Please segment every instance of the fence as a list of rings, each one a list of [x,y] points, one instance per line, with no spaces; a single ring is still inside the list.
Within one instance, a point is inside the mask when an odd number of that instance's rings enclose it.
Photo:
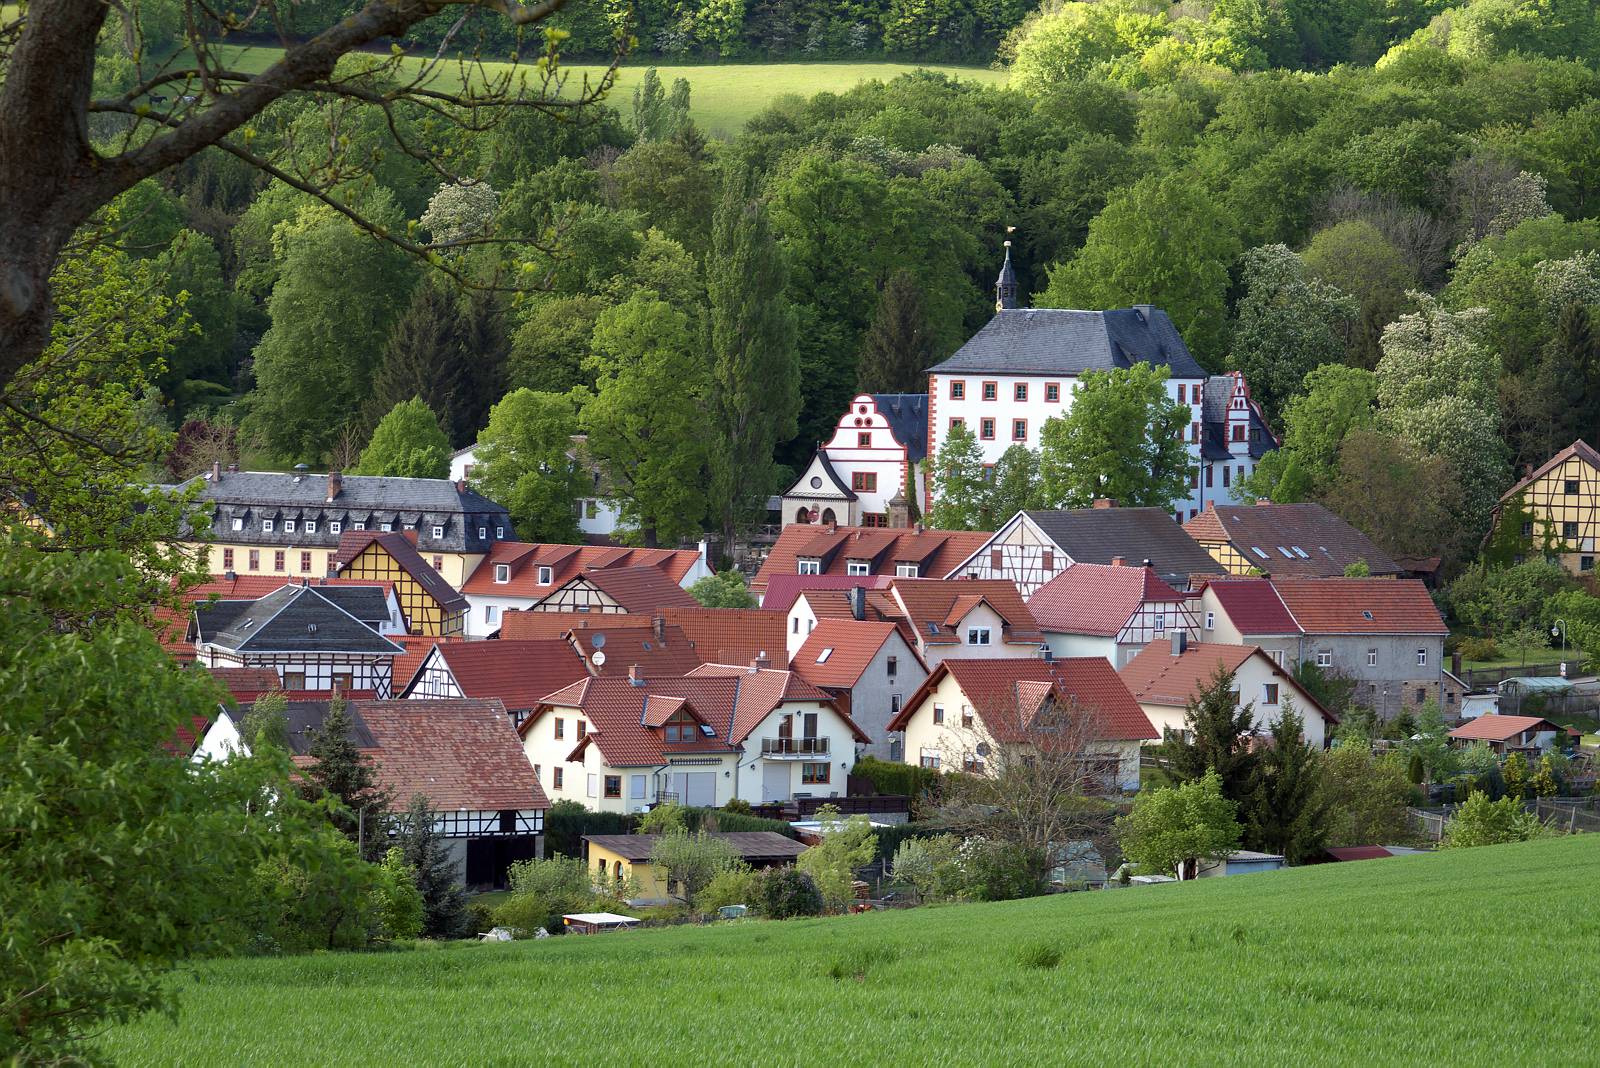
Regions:
[[[1567,833],[1600,833],[1600,798],[1551,798],[1523,801],[1525,810],[1535,813],[1543,823],[1556,830]],[[1421,835],[1435,842],[1442,841],[1445,828],[1458,805],[1447,805],[1429,808],[1407,808],[1408,824]]]
[[[1560,661],[1520,666],[1513,665],[1493,668],[1465,669],[1460,673],[1461,680],[1472,690],[1497,688],[1498,684],[1509,678],[1518,677],[1554,677],[1560,675]],[[1575,660],[1569,663],[1569,675],[1577,665]]]
[[[1436,842],[1441,841],[1447,824],[1456,806],[1450,805],[1432,809],[1407,808],[1408,824],[1422,836]]]

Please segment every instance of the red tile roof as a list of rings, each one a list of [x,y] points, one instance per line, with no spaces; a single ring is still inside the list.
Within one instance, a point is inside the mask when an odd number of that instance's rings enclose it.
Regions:
[[[227,688],[236,701],[248,702],[263,693],[281,689],[281,682],[275,669],[260,667],[211,667],[202,669]]]
[[[1007,580],[951,579],[906,579],[896,578],[890,591],[901,607],[920,643],[927,644],[951,644],[960,642],[959,629],[962,619],[982,601],[1004,619],[1002,640],[1008,643],[1038,644],[1042,636],[1035,619],[1020,595],[1014,582]]]
[[[983,720],[986,728],[999,742],[1021,738],[1020,728],[1038,709],[1046,692],[1054,693],[1059,701],[1096,714],[1097,737],[1102,740],[1144,740],[1158,737],[1150,721],[1112,667],[1103,657],[1063,658],[1048,662],[1040,659],[1015,657],[986,659],[953,658],[941,662],[888,726],[889,731],[904,730],[909,720],[946,676],[953,676],[972,708]]]
[[[1199,587],[1201,591],[1209,590],[1213,592],[1229,620],[1244,635],[1275,635],[1298,634],[1302,631],[1293,616],[1280,598],[1272,583],[1263,578],[1234,578],[1210,580]]]
[[[651,679],[682,677],[702,662],[683,631],[676,626],[665,624],[658,626],[627,615],[609,617],[616,620],[632,621],[629,625],[599,626],[568,632],[567,639],[587,664],[590,673],[601,676],[627,676],[631,667],[637,666],[644,677]]]
[[[518,640],[563,637],[569,630],[620,625],[643,626],[647,620],[625,614],[590,612],[552,612],[533,609],[508,609],[503,613],[499,632],[500,638]]]
[[[589,730],[568,759],[581,760],[581,751],[589,744],[597,745],[607,764],[617,768],[664,764],[669,756],[698,753],[717,754],[738,751],[727,739],[732,723],[739,682],[735,677],[664,678],[636,684],[626,677],[603,677],[587,679],[547,698],[520,727],[523,736],[554,707],[577,708],[589,722]],[[715,735],[699,737],[689,742],[666,742],[662,729],[644,725],[647,705],[668,702],[682,698],[682,706],[713,729]]]
[[[378,744],[369,753],[375,763],[380,784],[391,789],[400,805],[419,792],[428,797],[435,811],[472,810],[544,809],[550,804],[537,781],[504,705],[498,700],[398,700],[351,702]]]
[[[1487,714],[1476,718],[1450,732],[1450,737],[1463,740],[1508,741],[1528,731],[1540,732],[1545,731],[1562,732],[1564,728],[1547,720],[1537,717],[1497,715]]]
[[[1069,567],[1039,588],[1026,603],[1041,630],[1059,633],[1116,636],[1144,603],[1182,603],[1186,597],[1158,577],[1153,568],[1079,563]]]
[[[698,551],[543,543],[499,542],[492,547],[463,585],[463,593],[543,599],[579,575],[603,568],[646,566],[657,569],[674,583],[680,583],[700,558]],[[507,564],[510,568],[509,582],[494,582],[496,564]],[[538,570],[542,565],[552,567],[552,581],[546,585],[538,584]]]
[[[797,701],[827,703],[845,722],[859,742],[871,742],[870,738],[839,705],[832,696],[806,681],[796,671],[766,668],[758,670],[717,664],[706,664],[692,671],[689,677],[731,677],[740,681],[734,720],[730,737],[733,742],[743,742],[780,703]]]
[[[439,646],[439,654],[467,698],[498,698],[513,712],[534,708],[546,696],[588,675],[584,664],[570,643],[560,638],[522,641],[508,640],[445,643]]]
[[[698,607],[698,602],[686,590],[655,566],[631,566],[592,570],[573,578],[587,580],[631,614],[650,614],[666,608]]]
[[[858,683],[862,674],[897,629],[893,623],[824,618],[819,621],[791,660],[790,669],[812,685],[851,689]]]
[[[1372,578],[1327,578],[1323,579],[1276,579],[1271,582],[1283,602],[1305,634],[1422,634],[1443,636],[1449,632],[1425,585],[1420,580]]]
[[[893,580],[893,575],[860,576],[828,575],[772,574],[768,579],[761,605],[764,610],[787,613],[801,593],[809,591],[842,591],[862,587],[872,590],[888,589]]]
[[[1199,643],[1190,645],[1182,655],[1173,656],[1170,643],[1158,642],[1147,646],[1123,667],[1120,675],[1139,703],[1172,707],[1185,706],[1212,682],[1219,670],[1232,673],[1256,656],[1292,697],[1304,716],[1319,714],[1329,725],[1339,722],[1338,717],[1323,706],[1287,672],[1279,666],[1258,646],[1245,644]]]
[[[408,538],[405,532],[359,531],[346,531],[341,536],[338,547],[329,564],[337,571],[341,571],[370,546],[375,543],[433,599],[447,613],[463,611],[468,607],[466,598],[451,585],[417,550],[414,543],[415,532]]]
[[[798,560],[803,556],[819,560],[820,575],[846,576],[849,560],[868,560],[872,575],[893,574],[898,563],[917,563],[921,575],[942,577],[972,555],[992,536],[990,532],[870,528],[860,527],[828,527],[812,524],[785,525],[750,587],[760,595],[774,576],[798,574]]]
[[[434,646],[443,642],[464,640],[437,636],[404,636],[396,635],[391,639],[404,648],[404,653],[394,658],[392,670],[393,693],[402,694]]]
[[[722,609],[698,607],[665,608],[659,614],[666,623],[680,628],[687,637],[699,658],[708,663],[720,663],[747,666],[759,655],[765,654],[774,664],[781,664],[786,659],[787,639],[786,633],[787,619],[783,613],[754,609]]]

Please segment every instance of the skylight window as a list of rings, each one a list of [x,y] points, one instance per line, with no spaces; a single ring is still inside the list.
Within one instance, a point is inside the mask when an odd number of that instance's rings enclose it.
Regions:
[[[1277,546],[1278,551],[1286,558],[1291,560],[1295,559],[1294,555],[1286,548],[1280,545],[1281,546]]]
[[[926,625],[929,635],[937,636],[940,633],[938,624],[930,620]]]
[[[709,737],[715,737],[715,730],[709,725],[705,724],[700,724],[700,729],[704,736]]]
[[[1363,610],[1361,614],[1364,620],[1373,621],[1375,616],[1368,610]]]
[[[816,660],[817,664],[825,663],[831,656],[834,651],[834,647],[826,647],[818,653]]]
[[[1261,547],[1252,546],[1251,549],[1258,557],[1264,560],[1270,559],[1268,555]]]
[[[1301,559],[1309,559],[1308,555],[1300,546],[1291,546],[1292,549],[1297,556]]]

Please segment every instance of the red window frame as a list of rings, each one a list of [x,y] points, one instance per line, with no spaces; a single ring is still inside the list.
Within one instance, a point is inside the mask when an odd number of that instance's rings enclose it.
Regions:
[[[958,427],[964,427],[965,421],[963,417],[951,417],[949,421],[949,429],[952,431]]]
[[[253,549],[248,551],[248,563],[249,571],[254,572],[259,571],[260,567],[260,557],[259,550]]]
[[[564,789],[564,770],[560,765],[553,767],[553,789]]]
[[[222,558],[223,568],[225,571],[234,569],[234,550],[230,548],[224,548]]]
[[[1177,387],[1177,400],[1179,404],[1187,404],[1187,384],[1180,383]]]
[[[1012,419],[1012,440],[1015,442],[1025,442],[1028,437],[1028,419]],[[1021,431],[1020,436],[1018,432],[1019,427]]]
[[[1028,383],[1022,382],[1014,383],[1014,402],[1025,402],[1028,400],[1029,390]]]
[[[1244,442],[1246,427],[1242,424],[1235,424],[1232,428],[1232,442]]]
[[[274,550],[274,568],[275,572],[286,572],[286,551],[282,550]]]
[[[1193,422],[1191,425],[1191,436],[1190,440],[1193,442],[1198,443],[1200,439],[1200,422]]]
[[[995,419],[991,417],[985,417],[980,420],[979,435],[979,440],[995,440],[996,428],[995,423]]]
[[[852,472],[852,490],[858,492],[876,492],[876,472],[864,472]]]
[[[312,569],[312,553],[308,551],[302,551],[300,554],[300,571],[303,573],[309,573]]]
[[[871,448],[871,443],[872,435],[870,431],[858,431],[858,448]]]
[[[965,380],[950,380],[949,399],[958,401],[965,399]]]
[[[1056,382],[1047,382],[1045,385],[1045,399],[1046,403],[1060,403],[1060,383]]]
[[[998,401],[998,381],[982,381],[981,399],[986,402]]]

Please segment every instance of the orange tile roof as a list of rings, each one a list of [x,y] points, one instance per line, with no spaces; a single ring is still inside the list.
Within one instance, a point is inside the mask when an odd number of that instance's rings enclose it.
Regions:
[[[647,619],[622,613],[578,612],[550,612],[533,609],[508,609],[502,614],[499,638],[521,640],[562,637],[570,630],[621,625],[640,626],[646,625]]]
[[[463,593],[492,596],[496,595],[542,600],[579,575],[600,568],[645,566],[657,569],[675,583],[680,583],[700,559],[698,551],[545,543],[498,542],[490,550],[462,586]],[[496,564],[507,564],[510,568],[509,582],[494,582]],[[552,581],[548,584],[538,584],[538,569],[542,566],[552,567]]]
[[[1208,642],[1189,645],[1182,655],[1173,656],[1170,643],[1156,642],[1147,646],[1123,667],[1120,673],[1125,684],[1140,703],[1176,707],[1185,706],[1212,682],[1219,670],[1233,673],[1253,657],[1259,657],[1264,665],[1291,690],[1296,704],[1308,711],[1303,714],[1318,713],[1329,723],[1338,723],[1339,719],[1299,685],[1293,676],[1276,664],[1259,646]]]
[[[447,613],[463,611],[468,607],[466,598],[441,575],[418,551],[415,543],[416,531],[346,531],[341,536],[337,550],[330,560],[330,565],[340,572],[370,546],[376,544],[404,571]]]
[[[1026,603],[1041,630],[1060,633],[1111,636],[1117,635],[1144,603],[1183,603],[1185,596],[1162,580],[1151,567],[1077,563],[1065,569],[1038,589]]]
[[[1463,740],[1508,741],[1528,731],[1550,731],[1561,733],[1565,728],[1539,717],[1486,714],[1473,719],[1464,725],[1450,732],[1450,737]]]
[[[572,581],[587,580],[621,606],[630,614],[648,614],[667,608],[698,607],[698,602],[682,587],[658,568],[651,566],[629,566],[592,570],[575,577]]]
[[[862,674],[897,628],[893,623],[824,618],[819,620],[791,661],[790,668],[807,682],[815,686],[850,688],[858,683]]]
[[[872,741],[830,694],[807,682],[795,671],[769,668],[755,669],[721,664],[705,664],[691,672],[689,677],[731,677],[740,681],[730,741],[743,742],[778,705],[792,701],[818,702],[829,705],[845,722],[858,741],[868,742]]]
[[[1425,585],[1420,580],[1389,578],[1325,578],[1321,579],[1274,579],[1271,584],[1305,634],[1410,634],[1445,635],[1449,632]]]
[[[723,609],[697,607],[664,608],[659,614],[664,621],[681,629],[693,647],[697,656],[705,662],[747,665],[759,655],[765,654],[774,663],[782,663],[787,655],[786,614],[758,609]]]
[[[1029,721],[1038,710],[1046,692],[1053,692],[1061,702],[1094,712],[1099,740],[1154,739],[1157,733],[1121,678],[1103,657],[1064,658],[1051,661],[1023,657],[974,659],[958,658],[941,661],[888,726],[889,731],[903,731],[914,714],[947,676],[953,676],[974,711],[981,717],[988,732],[1001,742],[1021,739],[1020,725]]]
[[[683,631],[674,625],[641,622],[637,616],[611,616],[616,620],[631,620],[630,625],[600,626],[568,632],[567,639],[576,649],[591,673],[603,677],[627,675],[631,667],[637,666],[643,676],[650,679],[682,677],[702,662]],[[596,663],[596,652],[603,654]]]
[[[1569,458],[1577,457],[1595,469],[1600,470],[1600,453],[1580,438],[1570,445],[1554,454],[1551,458],[1516,483],[1500,497],[1501,504],[1519,493],[1530,484],[1548,473]]]
[[[511,640],[452,642],[439,646],[439,654],[465,697],[479,699],[498,698],[513,712],[530,709],[551,693],[567,686],[589,674],[570,642],[557,638],[521,641]]]
[[[812,524],[785,525],[750,587],[759,594],[764,591],[773,576],[798,574],[798,560],[803,556],[818,559],[821,576],[846,576],[849,560],[869,559],[872,575],[893,574],[898,563],[917,563],[921,575],[942,577],[972,555],[993,535],[989,532],[843,527],[828,527]]]
[[[949,644],[959,642],[958,628],[962,619],[981,602],[988,604],[1006,622],[1002,638],[1006,643],[1036,644],[1043,639],[1034,617],[1020,595],[1014,582],[1009,580],[951,579],[897,579],[890,588],[890,592],[902,609],[919,641],[928,644]]]
[[[732,723],[739,681],[732,677],[665,678],[636,683],[624,676],[589,678],[548,697],[519,728],[523,736],[554,707],[578,708],[587,720],[590,728],[568,759],[581,759],[581,752],[589,744],[597,745],[607,764],[617,768],[662,764],[672,755],[729,753],[738,751],[727,739]],[[715,732],[687,742],[667,742],[660,726],[647,726],[644,719],[649,705],[669,705],[676,699],[682,699],[674,708],[685,707]]]
[[[470,810],[547,809],[550,803],[537,781],[504,705],[498,700],[398,700],[351,702],[378,745],[368,752],[374,762],[380,784],[392,790],[401,805],[418,792],[428,797],[435,811]]]

